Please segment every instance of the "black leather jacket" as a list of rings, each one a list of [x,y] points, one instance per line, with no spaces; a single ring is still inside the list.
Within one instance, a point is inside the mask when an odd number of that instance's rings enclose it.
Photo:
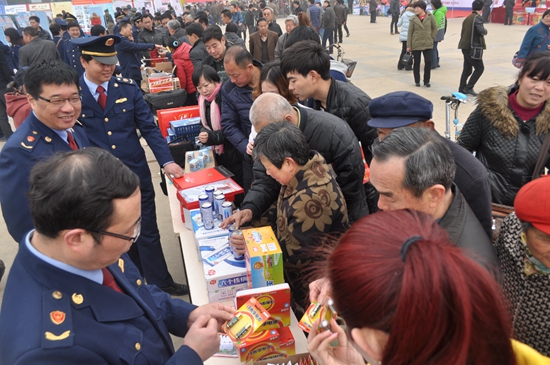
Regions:
[[[456,185],[453,183],[451,189],[454,195],[453,200],[446,213],[439,221],[439,225],[446,230],[451,241],[457,246],[463,249],[468,256],[482,265],[500,282],[500,272],[499,263],[494,249],[491,240],[472,211]]]

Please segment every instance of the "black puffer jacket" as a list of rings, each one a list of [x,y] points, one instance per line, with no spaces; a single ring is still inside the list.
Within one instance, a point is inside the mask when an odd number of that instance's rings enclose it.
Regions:
[[[323,108],[319,101],[315,101],[313,109],[320,110],[324,109],[325,111],[337,116],[348,123],[357,138],[361,143],[367,162],[372,161],[372,155],[370,148],[373,142],[377,137],[376,130],[368,126],[367,123],[371,118],[368,108],[371,98],[364,92],[352,84],[339,81],[332,79],[331,84],[326,101],[326,108]]]
[[[299,106],[299,112],[301,116],[299,127],[304,134],[310,149],[317,151],[325,158],[327,164],[331,164],[336,174],[336,180],[340,187],[346,201],[350,223],[368,214],[368,210],[363,185],[364,168],[357,140],[349,127],[339,119],[330,114],[309,109],[305,107]],[[260,162],[254,162],[254,181],[243,202],[242,209],[252,209],[254,219],[258,219],[270,206],[273,202],[277,201],[281,186],[278,182],[266,174],[266,170]]]
[[[478,106],[466,121],[458,143],[471,152],[476,152],[476,156],[488,170],[491,187],[492,202],[512,206],[518,190],[530,180],[545,136],[550,128],[550,103],[546,103],[539,115],[525,122],[520,119],[509,106],[508,96],[514,89],[509,91],[503,87],[494,87],[482,91],[477,98]],[[545,164],[550,167],[547,154]]]

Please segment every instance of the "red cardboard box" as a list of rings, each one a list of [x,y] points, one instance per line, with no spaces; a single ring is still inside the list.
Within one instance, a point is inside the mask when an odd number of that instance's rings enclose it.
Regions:
[[[285,358],[294,355],[296,351],[295,348],[295,341],[290,328],[286,327],[275,330],[265,331],[267,333],[271,334],[270,339],[257,342],[238,348],[239,355],[241,362],[258,361],[279,358]],[[263,337],[267,336],[265,333]]]
[[[170,128],[170,122],[172,121],[191,118],[200,116],[199,106],[190,106],[188,107],[182,107],[166,109],[158,110],[157,112],[158,120],[158,124],[162,134],[166,138],[167,136],[167,129]]]

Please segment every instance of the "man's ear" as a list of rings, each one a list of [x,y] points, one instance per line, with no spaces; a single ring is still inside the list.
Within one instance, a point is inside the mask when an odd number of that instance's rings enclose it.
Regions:
[[[432,131],[436,130],[435,129],[435,125],[433,121],[431,120],[427,120],[429,121],[423,122],[425,123],[424,126],[428,128]]]
[[[429,203],[431,207],[437,207],[440,203],[445,195],[446,191],[444,186],[440,184],[436,184],[426,189],[423,194],[423,197],[427,198]]]
[[[320,79],[320,76],[317,71],[313,70],[312,70],[308,73],[308,77],[311,77],[312,82],[315,83]]]

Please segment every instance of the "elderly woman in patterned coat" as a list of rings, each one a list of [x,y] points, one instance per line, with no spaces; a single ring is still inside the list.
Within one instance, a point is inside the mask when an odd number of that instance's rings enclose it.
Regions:
[[[346,204],[339,186],[335,179],[335,173],[320,154],[315,151],[310,151],[305,138],[300,129],[288,122],[277,122],[264,127],[256,137],[253,155],[262,162],[267,173],[282,185],[277,203],[277,237],[283,251],[285,273],[286,279],[292,289],[295,307],[298,311],[302,309],[308,296],[308,284],[304,278],[304,269],[319,257],[314,253],[328,234],[335,235],[342,233],[349,228],[349,223]]]
[[[510,315],[513,321],[513,337],[518,340],[532,347],[546,356],[550,356],[550,206],[550,176],[539,178],[527,184],[520,189],[515,199],[514,205],[515,211],[504,220],[499,237],[495,244],[495,248],[501,265],[503,276],[503,289],[506,297]]]

